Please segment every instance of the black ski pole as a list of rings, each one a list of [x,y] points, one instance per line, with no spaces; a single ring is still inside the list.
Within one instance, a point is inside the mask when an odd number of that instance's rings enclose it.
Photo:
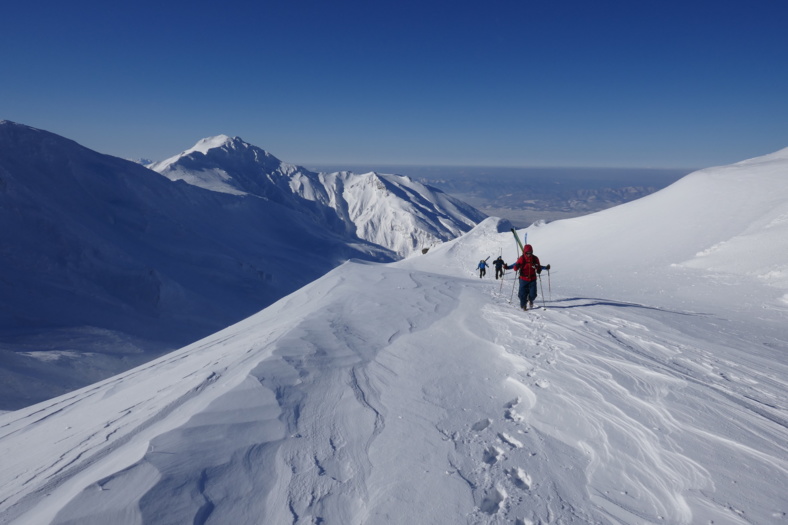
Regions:
[[[551,285],[550,274],[550,270],[549,265],[547,270],[548,272],[548,282],[550,297],[551,303],[552,301]]]

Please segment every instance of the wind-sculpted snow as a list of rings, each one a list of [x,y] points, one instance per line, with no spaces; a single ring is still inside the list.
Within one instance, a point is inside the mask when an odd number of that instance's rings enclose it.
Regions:
[[[472,271],[478,259],[501,254],[510,263],[516,255],[508,222],[488,218],[467,234],[421,255],[384,265],[351,261],[244,321],[188,347],[91,387],[0,417],[0,523],[31,524],[233,523],[352,524],[609,524],[782,523],[788,516],[788,380],[786,310],[779,284],[743,272],[734,284],[710,268],[687,268],[684,257],[729,234],[730,221],[702,231],[665,221],[670,233],[658,236],[652,226],[667,205],[677,216],[693,218],[683,207],[684,193],[654,194],[661,202],[575,221],[575,243],[587,247],[588,223],[600,228],[609,249],[578,253],[569,240],[569,224],[554,223],[521,231],[551,272],[543,271],[537,307],[525,312],[516,307],[515,279],[480,278]],[[744,221],[782,205],[786,187],[778,178],[764,177],[769,188],[749,198],[760,210],[731,207],[728,211]],[[764,250],[763,264],[785,265],[786,252]],[[688,186],[698,192],[721,181],[703,174]],[[749,239],[760,230],[745,225],[736,234]],[[627,230],[636,225],[653,234],[639,239]],[[616,231],[628,246],[615,245]]]
[[[525,313],[513,308],[498,283],[391,266],[350,263],[245,321],[196,344],[110,380],[35,407],[0,416],[0,442],[5,450],[0,509],[3,523],[254,523],[540,523],[626,523],[771,522],[787,510],[781,490],[788,476],[786,457],[786,364],[779,359],[788,345],[769,330],[756,337],[738,329],[720,336],[717,315],[579,297],[555,297],[549,309]]]
[[[774,396],[787,386],[784,380],[772,381],[766,375],[769,358],[762,357],[744,365],[714,355],[739,356],[742,341],[731,338],[729,346],[717,343],[711,351],[707,334],[700,338],[668,327],[701,324],[697,314],[665,311],[643,313],[637,305],[617,304],[599,305],[589,299],[572,298],[559,300],[547,313],[524,318],[513,313],[488,312],[490,319],[501,317],[498,341],[510,355],[521,379],[531,390],[513,403],[517,415],[507,414],[503,420],[510,428],[518,420],[537,441],[549,444],[556,440],[569,450],[545,452],[584,470],[590,503],[608,519],[624,523],[659,522],[675,523],[728,522],[739,513],[758,523],[766,523],[776,515],[742,500],[742,477],[769,480],[786,479],[785,438],[787,427],[784,411],[768,409]],[[748,494],[780,507],[781,489],[762,481],[758,493]],[[545,492],[536,500],[549,501],[549,487],[531,483],[531,493]],[[520,461],[501,461],[502,472],[523,467]],[[757,450],[747,444],[754,434],[760,436]],[[710,502],[700,495],[715,493]],[[523,337],[533,343],[523,347]],[[728,458],[720,463],[720,454]],[[526,469],[531,478],[539,478]]]
[[[339,511],[353,517],[361,504],[369,469],[369,449],[386,426],[386,414],[373,380],[383,369],[374,363],[384,349],[450,313],[453,301],[445,277],[434,283],[421,275],[348,264],[333,279],[318,283],[227,331],[126,374],[74,394],[66,400],[9,414],[2,425],[2,438],[10,453],[20,453],[49,437],[32,429],[44,430],[43,422],[56,417],[64,432],[39,468],[30,472],[24,465],[4,464],[3,507],[28,508],[37,519],[48,520],[58,511],[56,522],[105,523],[133,515],[151,523],[204,513],[224,522],[247,522],[250,516],[272,516],[272,523],[299,514]],[[43,493],[54,489],[74,500],[62,510],[48,508]],[[283,333],[280,319],[292,319],[292,313],[301,319]],[[376,315],[392,316],[385,327],[368,322]],[[348,301],[342,288],[369,290]],[[310,506],[299,489],[305,484],[314,488]],[[400,308],[391,308],[390,299],[399,297]],[[424,292],[423,298],[413,301],[413,290]],[[78,489],[85,479],[92,479],[86,489]],[[384,301],[378,297],[378,290],[387,290]],[[95,425],[81,424],[90,417]]]

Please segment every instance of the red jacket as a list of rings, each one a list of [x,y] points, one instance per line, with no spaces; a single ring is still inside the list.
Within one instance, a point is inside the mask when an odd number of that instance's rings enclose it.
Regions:
[[[527,281],[535,281],[537,278],[537,274],[541,272],[542,268],[538,257],[532,254],[527,252],[531,251],[531,246],[527,244],[524,248],[524,253],[520,256],[512,267],[516,271],[520,271],[520,279]]]

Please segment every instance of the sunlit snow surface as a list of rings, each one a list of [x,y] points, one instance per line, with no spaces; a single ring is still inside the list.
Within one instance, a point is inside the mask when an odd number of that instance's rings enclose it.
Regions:
[[[344,229],[360,238],[391,250],[403,257],[460,236],[487,216],[449,195],[404,176],[372,172],[360,174],[347,171],[319,173],[281,161],[269,153],[240,139],[220,135],[200,140],[193,148],[162,162],[151,164],[150,168],[175,181],[181,180],[214,192],[253,196],[273,201],[303,213],[313,213],[321,223],[327,223],[340,232]]]
[[[517,254],[506,222],[489,218],[464,237],[394,264],[348,263],[243,322],[153,362],[84,389],[0,417],[0,522],[33,524],[240,523],[304,524],[773,523],[786,522],[788,474],[788,310],[785,272],[788,265],[788,156],[785,151],[764,158],[696,173],[647,198],[594,215],[522,230],[550,272],[542,272],[541,309],[524,312],[512,305],[513,280],[480,279],[472,272],[480,258],[503,256],[510,264]]]

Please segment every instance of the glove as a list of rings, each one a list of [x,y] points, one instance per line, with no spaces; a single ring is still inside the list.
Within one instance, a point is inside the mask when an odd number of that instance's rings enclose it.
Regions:
[[[551,267],[549,263],[548,266],[547,264],[544,268],[548,270],[549,271]]]

